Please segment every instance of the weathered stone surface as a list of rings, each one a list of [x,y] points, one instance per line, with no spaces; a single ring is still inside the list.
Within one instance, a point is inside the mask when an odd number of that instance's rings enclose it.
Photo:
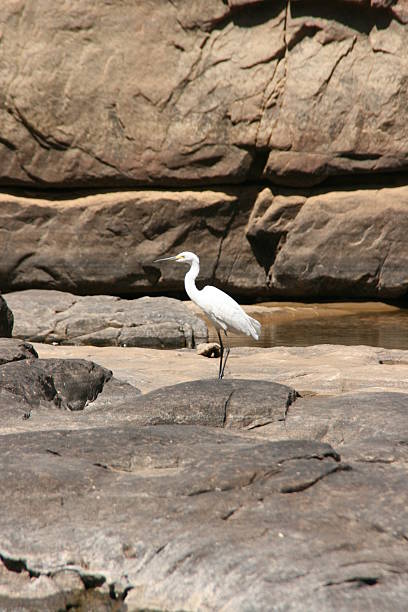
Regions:
[[[266,189],[260,194],[249,224],[247,232],[259,261],[263,265],[268,276],[267,283],[273,293],[283,295],[321,297],[333,296],[397,298],[405,296],[408,290],[406,237],[408,230],[408,188],[401,188],[324,193],[306,198],[299,197],[275,198],[270,190]]]
[[[23,359],[28,359],[37,358],[38,356],[37,352],[33,346],[27,342],[23,342],[20,340],[8,338],[6,339],[0,338],[0,366],[8,362],[19,361]]]
[[[71,410],[82,410],[88,402],[92,402],[99,395],[105,384],[112,376],[112,372],[96,364],[83,360],[33,359],[9,362],[0,367],[0,389],[23,398],[28,405],[33,407],[44,404]]]
[[[251,430],[277,420],[284,420],[288,408],[296,399],[297,395],[295,390],[287,386],[260,380],[220,380],[197,380],[159,388],[132,401],[131,405],[127,402],[115,405],[112,417],[136,422],[141,425],[172,424],[190,424],[205,425],[230,429],[244,429]]]
[[[0,508],[2,539],[0,549],[0,603],[5,609],[56,610],[81,605],[86,609],[115,610],[161,609],[172,610],[268,610],[280,605],[285,610],[315,609],[352,611],[358,608],[403,612],[408,591],[406,548],[408,518],[406,414],[407,392],[391,392],[399,376],[401,386],[407,378],[408,352],[360,347],[323,347],[233,350],[234,375],[255,371],[266,379],[295,380],[310,392],[287,407],[289,387],[262,380],[191,381],[195,362],[205,371],[214,361],[197,356],[193,351],[152,351],[133,348],[38,345],[41,355],[99,355],[122,378],[132,382],[137,376],[144,387],[157,390],[138,398],[136,389],[111,378],[96,399],[80,412],[54,410],[48,403],[33,408],[29,419],[21,419],[22,406],[0,412]],[[344,380],[356,385],[366,371],[358,392],[344,394]],[[33,359],[26,363],[47,362],[57,374],[64,361]],[[166,381],[190,376],[189,383],[159,388]],[[309,396],[322,390],[317,374],[335,396]],[[0,370],[26,364],[22,361],[1,365]],[[0,407],[7,392],[0,390]]]
[[[172,254],[188,249],[203,254],[199,283],[217,283],[233,292],[248,293],[257,288],[261,294],[265,289],[265,273],[255,260],[244,234],[250,211],[257,194],[257,188],[249,187],[241,190],[165,192],[161,191],[105,193],[55,202],[42,198],[27,198],[3,194],[0,198],[0,240],[4,250],[0,262],[0,283],[4,291],[38,288],[63,290],[79,294],[139,294],[146,292],[178,291],[185,295],[183,283],[185,268],[179,265],[153,265],[153,261],[164,254]]]
[[[0,294],[0,338],[3,337],[9,338],[12,334],[13,326],[13,313],[9,308],[4,298]]]
[[[315,395],[334,395],[358,391],[387,391],[408,393],[408,350],[386,350],[378,347],[364,346],[318,345],[302,347],[291,347],[279,346],[271,348],[233,347],[227,364],[224,382],[236,379],[266,380],[295,388],[302,396]],[[216,383],[218,372],[218,363],[216,359],[208,359],[198,355],[193,350],[161,351],[136,348],[98,347],[68,347],[36,344],[36,348],[42,358],[71,358],[89,359],[113,371],[116,378],[129,382],[145,393],[179,382],[211,378]]]
[[[405,237],[408,230],[408,187],[402,187],[321,193],[313,189],[307,194],[292,195],[287,191],[250,187],[231,191],[129,192],[95,195],[52,203],[46,199],[35,199],[3,194],[0,199],[0,236],[5,254],[0,260],[0,283],[6,291],[36,288],[55,289],[77,293],[139,294],[169,291],[185,295],[183,281],[186,268],[177,264],[156,265],[152,262],[162,255],[176,254],[182,250],[192,250],[201,256],[201,270],[197,285],[214,284],[232,293],[262,296],[283,296],[309,298],[346,297],[400,298],[406,295],[408,288],[406,273],[408,263]],[[87,298],[99,312],[85,322],[80,311],[80,303],[71,306],[72,297],[53,296],[62,309],[71,308],[79,314],[72,332],[81,343],[141,343],[145,346],[161,346],[155,335],[167,337],[167,346],[190,346],[193,341],[190,327],[183,332],[161,321],[164,328],[156,330],[157,318],[152,328],[134,327],[136,314],[127,315],[126,302],[119,302],[114,298]],[[31,322],[53,315],[53,305],[32,317],[27,303],[25,318],[30,320],[30,333],[27,337],[43,340],[54,333],[46,320],[42,332],[32,330]],[[124,313],[115,313],[114,321],[102,320],[103,303],[124,309]],[[6,297],[15,315],[15,333],[20,336],[19,307],[15,297],[7,293]],[[55,341],[63,341],[68,333],[61,322]],[[194,337],[205,335],[200,331],[194,330]],[[171,315],[172,320],[179,321],[179,315]],[[169,319],[172,310],[166,307]]]
[[[0,502],[4,534],[0,551],[6,565],[28,569],[40,595],[51,587],[37,582],[49,578],[52,587],[56,570],[70,570],[92,586],[106,584],[112,595],[128,598],[131,611],[142,608],[201,610],[209,608],[270,610],[277,600],[288,610],[299,610],[298,601],[318,602],[320,610],[331,610],[341,599],[343,610],[355,609],[356,604],[373,607],[384,596],[383,610],[398,610],[407,588],[405,543],[407,519],[405,472],[401,467],[365,464],[352,469],[341,462],[329,445],[311,441],[268,441],[250,440],[206,428],[172,425],[142,428],[130,424],[77,432],[53,431],[0,436],[0,450],[5,463],[0,475]],[[18,602],[20,594],[18,590],[8,594]],[[390,494],[384,500],[384,481]]]
[[[191,312],[182,302],[171,298],[162,297],[152,298],[146,297],[135,300],[126,300],[111,296],[91,296],[83,297],[52,290],[29,290],[7,294],[7,297],[14,310],[16,323],[13,336],[31,341],[64,344],[111,346],[138,346],[154,348],[164,348],[193,347],[196,343],[207,339],[207,329],[205,323]]]
[[[248,0],[192,2],[187,0],[91,5],[83,0],[69,7],[43,0],[3,0],[0,87],[3,93],[0,115],[0,183],[57,186],[115,186],[229,183],[262,177],[292,185],[323,181],[327,176],[407,170],[408,163],[407,74],[408,15],[406,1],[352,2],[267,2]]]

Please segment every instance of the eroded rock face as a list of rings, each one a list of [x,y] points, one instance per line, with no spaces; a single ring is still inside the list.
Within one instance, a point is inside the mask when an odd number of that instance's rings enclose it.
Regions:
[[[82,0],[69,7],[43,0],[3,1],[0,82],[3,99],[0,114],[0,183],[57,186],[117,186],[231,183],[260,178],[291,186],[316,184],[329,176],[406,170],[408,162],[407,79],[408,10],[405,2],[279,2],[210,0],[193,4],[188,0],[92,5]]]
[[[6,294],[15,311],[16,321],[14,336],[32,341],[63,344],[110,346],[139,346],[153,348],[167,348],[192,347],[197,343],[207,339],[207,328],[204,322],[196,316],[180,301],[166,297],[152,298],[147,297],[136,300],[126,300],[110,296],[94,296],[82,297],[57,291],[29,290]]]
[[[34,288],[55,289],[77,293],[139,294],[169,291],[185,295],[183,280],[188,267],[173,263],[153,264],[156,258],[190,250],[199,254],[201,267],[197,285],[213,284],[231,293],[261,297],[320,298],[341,297],[402,298],[408,292],[406,236],[408,229],[408,186],[390,188],[327,192],[315,189],[295,195],[287,190],[251,187],[221,191],[145,191],[92,195],[52,203],[47,199],[3,194],[0,198],[0,238],[4,240],[5,256],[0,259],[0,283],[6,291]],[[38,304],[39,294],[33,293],[33,305],[28,299],[21,314],[18,295],[5,295],[16,316],[15,334],[39,340],[51,338],[59,343],[75,337],[77,342],[124,344],[135,342],[143,346],[190,346],[205,336],[202,324],[173,309],[172,303],[163,299],[164,317],[148,299],[129,303],[106,297],[79,298],[74,306],[71,298],[51,294],[55,304]],[[54,314],[54,308],[66,309],[73,318],[70,324],[64,313]],[[188,321],[188,328],[180,330],[178,324],[182,318]],[[30,328],[21,332],[21,319],[28,321]],[[86,304],[98,311],[90,317]],[[144,310],[151,312],[151,321]]]
[[[303,196],[277,197],[268,189],[260,193],[248,226],[247,235],[259,260],[268,274],[267,283],[273,293],[292,296],[371,297],[398,298],[406,295],[408,288],[408,280],[405,272],[408,262],[405,237],[408,230],[408,189],[404,187],[390,189],[346,191],[312,194],[307,198]]]

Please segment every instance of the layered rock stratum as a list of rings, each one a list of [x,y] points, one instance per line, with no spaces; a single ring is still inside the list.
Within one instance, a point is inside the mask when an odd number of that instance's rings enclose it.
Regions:
[[[0,195],[0,287],[5,291],[33,288],[50,288],[77,293],[104,293],[128,295],[182,291],[181,271],[173,266],[162,271],[151,265],[155,256],[187,249],[199,252],[203,261],[203,278],[243,296],[403,298],[407,293],[405,241],[408,151],[407,88],[408,7],[405,0],[290,1],[214,0],[192,3],[187,0],[90,4],[81,0],[69,6],[44,0],[4,0],[0,21],[0,186],[14,192]]]

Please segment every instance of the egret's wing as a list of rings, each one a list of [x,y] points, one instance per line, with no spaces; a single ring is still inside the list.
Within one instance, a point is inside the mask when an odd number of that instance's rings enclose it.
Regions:
[[[246,334],[258,339],[260,332],[260,323],[247,315],[241,307],[234,299],[224,292],[213,286],[206,286],[200,293],[203,299],[203,304],[199,304],[212,320],[218,325],[225,330],[231,328],[238,332]]]

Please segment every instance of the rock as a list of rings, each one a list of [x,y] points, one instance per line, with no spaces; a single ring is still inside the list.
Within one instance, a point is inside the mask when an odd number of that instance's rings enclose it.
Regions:
[[[194,424],[233,429],[244,429],[251,430],[277,420],[284,420],[286,412],[297,396],[296,391],[289,387],[262,380],[217,380],[197,380],[160,388],[137,398],[129,404],[127,402],[114,406],[113,418],[134,421],[141,425],[172,424]]]
[[[342,462],[329,445],[313,441],[267,441],[251,440],[206,427],[165,425],[149,428],[128,423],[125,427],[114,426],[82,431],[52,431],[0,436],[0,451],[5,463],[0,475],[0,509],[5,527],[0,551],[6,565],[31,573],[33,586],[48,577],[56,584],[55,572],[65,571],[81,577],[91,597],[96,586],[108,585],[112,597],[124,598],[130,609],[145,608],[200,610],[206,608],[271,610],[279,596],[280,605],[295,610],[298,601],[318,602],[321,610],[333,609],[341,598],[343,609],[374,605],[384,595],[388,610],[398,609],[406,584],[401,571],[406,561],[403,543],[407,522],[406,490],[401,486],[404,472],[399,466],[362,465],[354,470]],[[16,605],[21,595],[18,587],[8,587],[8,600]],[[59,587],[69,603],[74,583]],[[385,480],[393,501],[383,496]],[[41,502],[42,513],[34,511]]]
[[[38,356],[37,352],[33,346],[27,342],[24,342],[20,340],[8,338],[0,338],[0,366],[10,362],[23,360],[24,359],[30,359],[37,358]]]
[[[308,185],[334,176],[407,171],[408,133],[406,83],[408,60],[404,53],[408,39],[406,0],[365,2],[357,0],[332,3],[272,3],[251,0],[211,1],[198,4],[182,0],[176,4],[161,1],[149,7],[127,0],[120,5],[92,6],[82,0],[75,8],[39,0],[22,14],[15,0],[4,0],[2,18],[2,59],[0,78],[3,99],[0,118],[0,183],[56,187],[111,187],[228,184],[263,178],[288,185]],[[149,20],[149,28],[139,26]]]
[[[0,604],[7,609],[57,609],[82,606],[88,609],[182,609],[269,610],[278,605],[287,610],[299,610],[299,600],[311,610],[364,609],[398,610],[406,592],[406,546],[408,520],[406,415],[407,391],[393,392],[397,379],[406,379],[408,352],[368,347],[341,347],[331,346],[233,350],[235,376],[254,371],[261,377],[291,380],[309,389],[309,395],[295,400],[291,387],[264,380],[237,379],[192,381],[163,388],[162,362],[169,380],[192,375],[195,362],[200,369],[217,365],[188,350],[170,352],[114,347],[70,347],[42,345],[38,351],[54,359],[27,359],[0,366],[0,372],[34,363],[36,372],[54,372],[55,388],[82,372],[92,385],[107,369],[71,359],[65,363],[55,355],[95,355],[125,380],[106,379],[99,396],[82,411],[58,411],[49,400],[34,408],[29,419],[20,418],[27,400],[0,387],[0,510],[3,532],[0,548]],[[82,383],[65,386],[65,401],[84,398]],[[364,370],[366,389],[344,394],[344,381],[355,385]],[[157,389],[142,396],[128,383],[138,376],[143,386]],[[320,371],[320,383],[305,372],[305,364]],[[333,396],[321,395],[323,377]]]
[[[265,380],[294,388],[304,397],[312,395],[337,395],[348,392],[361,391],[388,391],[408,393],[408,351],[368,346],[322,345],[311,346],[278,346],[270,348],[233,347],[227,364],[224,382],[240,379]],[[35,345],[42,358],[73,358],[88,359],[114,371],[116,377],[140,388],[145,393],[179,382],[188,382],[199,379],[212,379],[215,385],[218,375],[218,362],[213,359],[203,359],[192,350],[160,351],[136,348],[123,349],[116,347],[70,347],[46,345]],[[309,325],[307,319],[301,324]]]
[[[231,293],[261,297],[275,295],[306,298],[348,297],[401,298],[407,293],[405,243],[408,188],[401,187],[322,193],[312,189],[308,195],[293,195],[269,189],[246,188],[227,192],[144,192],[94,195],[61,202],[53,208],[47,200],[4,195],[0,197],[0,224],[7,232],[10,255],[0,261],[0,283],[6,289],[51,288],[78,293],[100,292],[133,295],[144,293],[177,292],[185,296],[183,281],[186,268],[173,264],[159,266],[152,263],[157,257],[192,249],[202,256],[198,285],[213,284]],[[136,342],[143,346],[161,347],[160,334],[167,346],[191,346],[193,341],[189,326],[182,332],[155,316],[151,323],[141,305],[152,304],[148,298],[139,303],[142,315],[132,311],[136,303],[105,296],[82,298],[51,294],[51,304],[42,300],[33,318],[31,301],[24,307],[28,312],[23,315],[15,296],[7,292],[6,297],[15,314],[15,335],[41,340],[54,333],[49,323],[56,310],[71,310],[78,315],[69,333],[62,325],[55,333],[55,341],[64,341],[70,333],[78,338],[77,342],[119,344]],[[80,311],[82,302],[99,311],[92,317]],[[80,246],[65,232],[68,225],[81,240]],[[31,323],[43,317],[43,329],[33,331]],[[202,329],[193,331],[198,343],[206,337]],[[23,332],[20,322],[24,315],[31,327]],[[144,326],[135,327],[136,315],[141,316]],[[13,232],[13,224],[19,220],[19,232]],[[129,239],[128,226],[137,228]],[[28,294],[33,302],[41,293]],[[170,319],[180,321],[180,315],[175,313]],[[169,301],[164,309],[170,315]],[[131,327],[120,331],[123,325]]]
[[[202,343],[197,346],[197,354],[203,356],[211,358],[211,357],[218,358],[220,357],[220,346],[218,343],[214,342],[209,342],[211,343]]]
[[[97,194],[62,200],[56,205],[46,198],[30,198],[5,194],[0,196],[0,226],[7,234],[8,256],[0,259],[0,283],[4,291],[31,289],[55,289],[78,294],[95,293],[134,295],[175,291],[185,295],[183,280],[186,271],[184,266],[173,264],[154,265],[153,261],[164,254],[173,254],[185,249],[202,253],[199,283],[218,284],[232,292],[249,293],[256,287],[261,294],[265,289],[265,272],[257,263],[244,234],[249,215],[258,191],[254,186],[241,189],[229,189],[227,194],[221,191],[146,191]],[[70,303],[71,297],[62,298],[61,308]],[[19,232],[14,231],[15,222],[19,227]]]
[[[35,359],[16,361],[0,366],[0,389],[22,398],[30,407],[35,407],[41,404],[72,410],[82,410],[88,403],[96,399],[105,384],[112,376],[111,372],[94,363],[83,360]]]
[[[8,294],[8,299],[14,308],[16,321],[14,336],[35,341],[63,344],[76,344],[104,346],[144,346],[157,348],[192,347],[196,342],[207,338],[207,330],[205,323],[197,317],[180,301],[164,297],[151,298],[146,297],[135,300],[126,300],[110,296],[92,296],[82,297],[56,291],[36,290],[29,290]]]
[[[384,392],[366,392],[347,393],[332,397],[313,397],[301,399],[288,409],[284,430],[280,434],[285,438],[318,440],[330,443],[342,450],[342,456],[358,461],[387,463],[408,462],[408,416],[406,408],[408,400],[408,393]],[[278,432],[271,433],[274,426],[268,424],[268,434],[278,438]],[[275,425],[275,431],[279,428]]]
[[[4,298],[0,294],[0,338],[4,337],[9,338],[11,337],[13,328],[13,313],[9,308]]]
[[[405,236],[408,229],[406,210],[408,203],[408,188],[401,187],[392,189],[363,190],[352,192],[333,192],[312,196],[302,202],[302,198],[274,198],[269,189],[261,193],[246,233],[268,276],[268,285],[276,294],[320,298],[331,296],[397,298],[406,295],[408,284],[405,271],[407,265],[405,243]]]

